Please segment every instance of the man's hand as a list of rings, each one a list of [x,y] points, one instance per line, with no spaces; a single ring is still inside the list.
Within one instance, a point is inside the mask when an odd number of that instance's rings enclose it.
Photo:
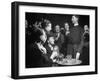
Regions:
[[[80,56],[80,53],[78,51],[76,54],[76,60],[78,60]]]

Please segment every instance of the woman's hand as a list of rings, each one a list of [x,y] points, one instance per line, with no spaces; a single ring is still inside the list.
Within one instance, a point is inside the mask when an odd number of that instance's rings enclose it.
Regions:
[[[41,50],[43,53],[43,54],[47,54],[47,52],[46,48],[42,47]]]

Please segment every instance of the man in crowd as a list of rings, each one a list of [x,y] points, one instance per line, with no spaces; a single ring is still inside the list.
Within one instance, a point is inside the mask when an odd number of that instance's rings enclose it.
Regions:
[[[64,42],[64,37],[60,30],[60,26],[58,25],[55,26],[55,31],[54,36],[55,34],[54,38],[55,36],[55,45],[57,45],[58,46],[60,51],[61,51],[62,45]]]
[[[80,27],[79,22],[79,16],[75,15],[73,15],[72,18],[73,27],[70,28],[70,32],[68,36],[68,41],[69,39],[67,47],[67,54],[72,55],[73,58],[78,59],[79,59],[82,48],[82,43],[83,45],[82,41],[83,29]]]

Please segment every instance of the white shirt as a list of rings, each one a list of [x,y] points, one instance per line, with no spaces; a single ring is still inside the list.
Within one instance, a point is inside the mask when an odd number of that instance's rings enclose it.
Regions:
[[[78,26],[80,24],[76,23],[75,22],[74,26]]]

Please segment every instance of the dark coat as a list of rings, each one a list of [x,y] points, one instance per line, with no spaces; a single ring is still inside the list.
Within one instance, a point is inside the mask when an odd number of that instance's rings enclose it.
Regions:
[[[31,68],[38,67],[47,67],[51,66],[51,62],[50,64],[47,54],[43,54],[38,47],[37,44],[31,44],[31,46],[29,48],[27,55],[28,56],[27,59],[28,60],[27,67],[30,67],[28,68],[33,67]]]
[[[72,54],[74,59],[76,55],[76,52],[81,52],[82,48],[81,50],[82,47],[81,46],[83,31],[83,30],[79,25],[77,26],[74,27],[74,25],[71,29],[70,27],[70,32],[67,37],[67,54]]]
[[[68,35],[68,39],[69,41],[67,42],[74,44],[80,44],[82,37],[83,33],[83,29],[78,25],[79,26],[72,27],[70,30],[70,34]]]
[[[60,35],[58,39],[59,40],[55,40],[55,46],[56,44],[59,48],[60,51],[64,42],[64,36],[61,32]],[[56,34],[55,32],[55,36],[56,38]]]

